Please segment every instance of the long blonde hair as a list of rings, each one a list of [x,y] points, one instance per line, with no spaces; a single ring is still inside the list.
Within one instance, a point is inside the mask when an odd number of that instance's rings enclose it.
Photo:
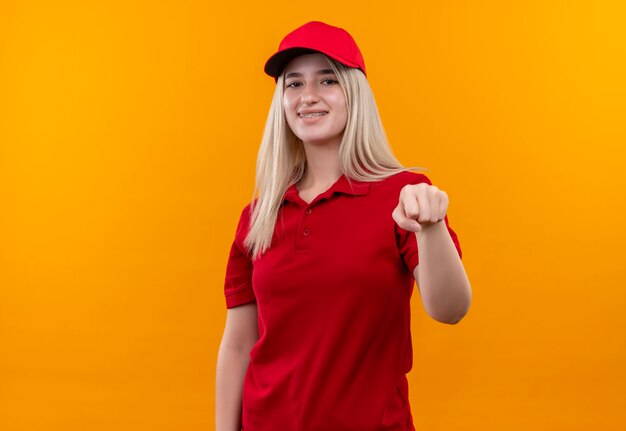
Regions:
[[[250,252],[252,259],[256,259],[270,247],[278,214],[285,191],[303,177],[306,167],[306,157],[302,141],[293,133],[287,123],[282,102],[284,87],[284,71],[278,78],[258,154],[256,168],[256,182],[250,205],[250,230],[244,241],[244,245]],[[348,180],[352,179],[365,182],[378,181],[402,171],[417,170],[427,170],[418,166],[406,168],[396,159],[388,143],[371,88],[364,74],[359,69],[347,67],[324,55],[335,74],[347,99],[348,118],[339,149],[340,169]]]

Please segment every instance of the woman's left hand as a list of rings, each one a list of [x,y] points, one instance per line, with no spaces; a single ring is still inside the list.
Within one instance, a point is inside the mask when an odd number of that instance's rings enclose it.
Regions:
[[[435,186],[423,183],[412,185],[410,184],[403,187],[399,196],[399,203],[392,213],[392,217],[400,227],[408,231],[419,232],[426,228],[442,221],[446,214],[448,206],[448,197],[446,193]]]

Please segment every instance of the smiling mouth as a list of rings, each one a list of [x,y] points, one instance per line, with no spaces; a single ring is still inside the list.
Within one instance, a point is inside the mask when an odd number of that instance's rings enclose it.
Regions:
[[[298,117],[301,118],[311,118],[323,116],[328,114],[328,112],[324,112],[326,111],[322,112],[318,112],[305,114],[298,114]]]

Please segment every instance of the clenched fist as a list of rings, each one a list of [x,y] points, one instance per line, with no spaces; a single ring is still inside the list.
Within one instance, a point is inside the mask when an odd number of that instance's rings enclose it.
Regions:
[[[446,193],[435,186],[423,183],[412,185],[410,184],[403,187],[399,196],[399,203],[392,213],[392,217],[399,226],[408,231],[419,232],[426,226],[435,224],[443,220],[446,214],[448,206],[448,197]]]

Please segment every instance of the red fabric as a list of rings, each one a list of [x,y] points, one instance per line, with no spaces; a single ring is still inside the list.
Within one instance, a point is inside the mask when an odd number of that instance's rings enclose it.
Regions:
[[[297,28],[284,37],[279,46],[279,50],[267,60],[264,69],[266,73],[276,79],[290,60],[297,56],[315,51],[320,52],[349,67],[358,68],[366,75],[365,63],[361,52],[354,39],[345,29],[337,27],[318,21],[311,21]]]
[[[416,234],[398,227],[391,215],[398,202],[400,190],[404,185],[430,181],[424,174],[401,172],[381,181],[371,183],[350,181],[344,176],[309,204],[300,198],[294,184],[286,191],[276,224],[272,246],[263,256],[252,262],[243,245],[249,222],[249,204],[242,211],[226,269],[225,296],[227,309],[255,301],[258,308],[259,341],[252,348],[243,386],[242,415],[243,431],[414,431],[406,375],[412,367],[412,345],[410,329],[410,299],[414,284],[412,271],[418,262]],[[459,254],[461,250],[457,236],[449,226],[447,216],[445,222]]]

